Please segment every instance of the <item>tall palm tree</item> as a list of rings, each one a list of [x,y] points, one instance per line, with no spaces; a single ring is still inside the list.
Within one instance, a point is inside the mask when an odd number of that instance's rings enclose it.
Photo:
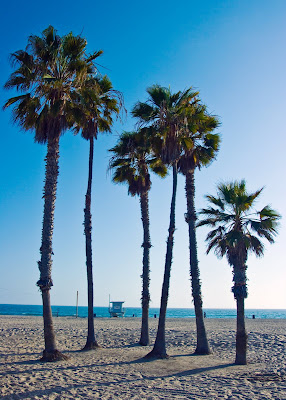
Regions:
[[[192,291],[196,320],[197,340],[195,354],[202,355],[210,354],[210,350],[205,327],[203,313],[203,307],[200,278],[197,253],[196,229],[195,225],[196,221],[195,200],[195,170],[208,165],[214,158],[218,150],[219,144],[219,135],[210,133],[218,126],[218,119],[208,114],[204,105],[200,104],[195,104],[190,107],[187,118],[188,124],[186,132],[189,136],[182,142],[183,152],[178,162],[178,169],[186,178],[185,188],[187,203],[187,212],[185,215],[186,222],[188,223],[189,239],[190,263],[190,271]]]
[[[19,50],[12,54],[12,65],[16,68],[6,83],[4,88],[15,89],[25,94],[10,98],[3,107],[13,106],[13,117],[23,130],[35,130],[35,142],[47,144],[47,149],[44,194],[44,210],[41,248],[40,246],[41,259],[38,263],[40,278],[37,283],[42,293],[45,347],[43,354],[42,361],[48,361],[66,358],[57,349],[50,302],[50,290],[53,285],[51,274],[52,266],[52,242],[54,222],[54,213],[58,175],[59,141],[61,134],[73,124],[73,95],[84,83],[86,75],[95,72],[94,60],[102,53],[100,51],[88,56],[86,52],[86,40],[80,36],[75,36],[71,33],[61,37],[51,25],[39,36],[33,35],[28,38],[28,44],[25,50]]]
[[[207,235],[206,240],[208,243],[207,254],[213,249],[216,255],[221,258],[225,255],[229,263],[232,268],[234,284],[232,290],[237,306],[236,356],[235,361],[236,364],[245,365],[247,362],[246,356],[247,346],[247,335],[245,327],[244,308],[244,300],[247,296],[246,274],[248,253],[251,252],[260,257],[264,252],[264,246],[260,239],[263,238],[272,243],[277,232],[277,226],[280,215],[268,205],[258,212],[253,210],[254,203],[261,193],[262,189],[252,193],[246,192],[246,182],[243,180],[218,185],[217,197],[210,195],[206,196],[210,204],[208,208],[202,209],[200,213],[203,217],[197,226],[209,226],[213,229]]]
[[[95,337],[93,306],[93,276],[92,253],[92,226],[91,203],[92,180],[94,147],[94,140],[96,140],[99,132],[103,132],[110,133],[113,122],[113,116],[119,114],[123,106],[123,98],[121,93],[113,89],[111,81],[106,76],[99,78],[91,76],[86,80],[85,84],[78,94],[77,102],[78,104],[76,121],[74,130],[77,134],[81,130],[82,137],[89,141],[89,156],[88,183],[85,197],[84,220],[84,231],[86,242],[86,257],[87,275],[88,297],[88,331],[86,343],[83,350],[89,350],[99,347]]]
[[[196,101],[197,92],[193,92],[191,88],[172,94],[170,88],[161,87],[160,85],[154,85],[146,90],[150,98],[144,103],[139,102],[135,105],[132,111],[133,116],[139,118],[139,122],[143,125],[152,125],[161,135],[160,147],[156,146],[154,148],[160,155],[163,162],[168,165],[171,165],[173,170],[173,187],[170,212],[170,220],[168,232],[167,246],[165,262],[165,267],[162,288],[160,310],[157,334],[154,346],[152,350],[146,357],[164,358],[168,357],[166,349],[165,334],[165,327],[167,306],[169,291],[170,277],[173,253],[173,249],[175,225],[175,210],[177,186],[177,164],[181,151],[181,141],[186,123],[185,113],[188,106]]]
[[[110,168],[114,170],[113,178],[113,182],[118,183],[128,183],[128,193],[132,196],[140,196],[141,216],[143,227],[143,261],[142,284],[142,295],[141,299],[142,307],[142,311],[141,334],[139,344],[145,346],[149,344],[149,328],[148,324],[150,296],[149,286],[150,278],[150,267],[149,254],[151,246],[150,234],[149,207],[149,193],[151,186],[151,182],[149,169],[161,177],[165,177],[167,172],[167,168],[158,157],[154,156],[152,152],[152,145],[153,133],[151,128],[143,128],[137,132],[124,132],[121,136],[117,144],[110,150],[113,154],[110,163]]]

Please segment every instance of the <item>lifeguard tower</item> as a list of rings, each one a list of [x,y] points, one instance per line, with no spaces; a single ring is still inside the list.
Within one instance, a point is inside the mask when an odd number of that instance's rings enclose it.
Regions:
[[[110,317],[124,317],[125,311],[125,310],[123,307],[123,305],[124,301],[109,301],[109,309]]]

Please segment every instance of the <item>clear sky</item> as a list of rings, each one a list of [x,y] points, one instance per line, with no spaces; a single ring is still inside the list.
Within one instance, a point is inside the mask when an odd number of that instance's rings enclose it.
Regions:
[[[208,168],[196,173],[196,205],[198,209],[206,205],[204,194],[214,193],[217,182],[245,178],[249,191],[265,187],[257,208],[270,204],[282,214],[280,233],[274,245],[266,245],[264,258],[260,259],[251,256],[248,261],[249,296],[246,302],[246,308],[286,308],[286,264],[285,257],[286,235],[285,221],[286,209],[285,169],[286,61],[286,2],[282,0],[217,0],[149,1],[141,2],[112,0],[108,2],[63,0],[43,3],[33,0],[25,3],[16,0],[2,4],[0,77],[1,81],[0,104],[13,94],[1,89],[10,74],[9,54],[25,47],[29,34],[39,34],[51,23],[62,35],[71,32],[87,37],[90,52],[101,49],[105,52],[99,62],[111,79],[115,88],[123,92],[126,107],[129,112],[136,101],[146,99],[146,88],[155,83],[169,87],[176,91],[192,86],[200,91],[201,98],[211,112],[219,116],[221,124],[222,145],[216,161]],[[33,143],[33,133],[24,133],[11,124],[11,111],[0,111],[1,124],[0,169],[1,178],[0,197],[0,303],[41,304],[41,297],[36,285],[39,275],[37,266],[41,236],[45,146]],[[142,230],[138,198],[128,196],[126,186],[115,186],[107,172],[109,156],[107,149],[111,148],[123,130],[132,130],[135,122],[129,115],[124,124],[115,123],[112,135],[100,137],[96,143],[93,188],[93,238],[95,306],[107,306],[109,293],[113,300],[124,300],[127,307],[140,306],[142,258]],[[66,131],[60,142],[60,171],[55,215],[52,305],[75,305],[77,289],[80,305],[87,305],[85,254],[83,227],[83,212],[88,170],[88,143]],[[151,251],[151,307],[159,307],[164,264],[171,192],[171,177],[163,180],[154,177],[150,195]],[[235,308],[235,303],[231,292],[232,280],[231,270],[225,259],[219,260],[212,254],[206,256],[204,240],[207,230],[200,227],[198,234],[198,253],[200,263],[204,308]],[[179,177],[175,242],[169,302],[169,307],[192,307],[189,273],[188,237],[184,214],[186,207],[183,177]]]

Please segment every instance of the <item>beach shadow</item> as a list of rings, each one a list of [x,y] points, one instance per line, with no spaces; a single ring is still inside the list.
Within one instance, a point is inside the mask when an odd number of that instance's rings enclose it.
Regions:
[[[140,382],[139,386],[141,387],[143,380],[145,385],[148,381],[152,382],[159,378],[160,380],[175,377],[179,378],[225,368],[233,366],[235,364],[230,363],[228,364],[222,364],[209,367],[192,369],[166,375],[146,376],[145,374],[140,377],[132,378],[128,377],[123,373],[116,373],[117,380],[115,379],[113,371],[101,371],[101,373],[107,380],[103,382],[94,380],[89,383],[82,383],[80,384],[76,382],[68,383],[67,386],[58,386],[58,385],[48,388],[28,391],[17,393],[17,398],[33,398],[36,396],[40,398],[44,395],[46,396],[53,393],[60,395],[65,392],[72,390],[80,389],[84,388],[91,391],[95,389],[100,390],[104,390],[112,385],[116,386],[121,385],[135,384]],[[11,399],[11,393],[1,397],[1,400],[6,400]],[[139,359],[129,362],[128,364],[145,361],[146,363],[146,359]],[[65,369],[77,369],[72,367],[68,367]],[[105,364],[108,365],[114,365],[115,363]],[[165,392],[166,388],[160,388]],[[126,362],[116,364],[127,364]],[[23,370],[19,373],[23,374]]]
[[[35,357],[36,358],[19,361],[6,362],[0,363],[0,367],[2,366],[9,367],[25,365],[30,366],[47,365],[56,364],[61,365],[58,363],[62,363],[66,362],[64,360],[52,362],[47,362],[41,361],[42,353],[25,353],[25,355],[34,355]],[[20,372],[21,371],[15,370],[6,371],[2,373],[0,371],[0,376],[3,375],[1,376],[10,375],[8,374],[14,375]],[[47,370],[47,368],[37,368],[38,371],[43,371]],[[19,356],[19,354],[8,354],[11,356],[16,355],[14,356]],[[29,372],[31,371],[29,370],[25,370],[24,373]],[[69,353],[65,352],[63,352],[64,354],[69,355]]]
[[[193,352],[194,353],[190,353],[180,354],[172,356],[173,357],[177,357],[175,358],[180,357],[207,357],[213,354],[213,353],[206,355],[200,355]]]
[[[104,347],[99,346],[99,347],[92,349],[88,349],[88,350],[81,348],[80,349],[68,350],[66,353],[68,354],[66,355],[71,354],[92,354],[94,352],[104,349]],[[66,352],[61,352],[64,353]]]
[[[133,342],[135,343],[128,344],[121,347],[126,348],[136,348],[134,347],[143,348],[148,348],[148,346],[144,346],[139,344],[138,342]]]
[[[135,364],[143,364],[162,361],[175,360],[180,357],[199,357],[195,354],[183,354],[171,355],[168,359],[162,360],[154,358],[145,358],[145,355],[141,357],[130,360],[114,361],[103,363],[99,361],[105,356],[99,358],[100,360],[82,365],[84,358],[82,358],[80,366],[70,365],[68,362],[62,361],[54,363],[45,363],[40,361],[41,353],[32,353],[35,355],[35,359],[31,359],[14,362],[0,364],[4,366],[16,367],[9,371],[5,370],[5,375],[16,375],[22,373],[30,373],[34,366],[42,366],[36,370],[44,372],[51,369],[52,364],[56,365],[57,371],[62,370],[70,370],[75,371],[79,369],[83,370],[84,369],[96,368],[115,367]],[[154,380],[160,378],[177,377],[190,375],[194,375],[214,370],[230,367],[236,365],[232,363],[223,364],[206,367],[189,369],[184,371],[177,372],[164,376],[159,375],[146,377],[146,379]],[[72,353],[85,354],[80,350],[75,350],[66,352],[64,352],[68,355]],[[17,366],[21,366],[26,365],[27,367],[25,371],[17,369]],[[141,348],[138,343],[134,343],[126,347],[136,347]],[[103,350],[106,348],[100,348],[94,350]],[[88,352],[86,353],[92,354],[92,352]],[[146,353],[149,351],[146,348]],[[29,355],[33,355],[30,352]]]
[[[136,364],[151,363],[154,361],[161,361],[157,359],[147,359],[142,357],[137,359],[129,361],[124,361],[105,363],[100,363],[77,366],[73,366],[65,364],[60,366],[61,365],[57,364],[57,371],[61,370],[64,371],[74,371],[86,369],[88,370],[93,367],[97,368],[112,367]],[[163,379],[173,377],[181,377],[191,375],[195,375],[203,373],[210,371],[236,366],[234,363],[224,364],[216,365],[208,367],[196,368],[169,374],[168,375],[144,376],[144,379],[149,380]],[[15,365],[29,365],[31,366],[40,364],[43,365],[43,368],[37,368],[37,372],[41,372],[50,371],[50,363],[46,364],[41,362],[37,360],[29,360],[15,363]],[[29,373],[32,371],[30,369],[22,370],[5,371],[4,376],[21,374],[25,373]],[[121,383],[127,382],[137,381],[138,379],[131,380],[129,379],[122,379]],[[171,359],[177,357],[175,356],[168,358]],[[110,376],[114,375],[110,371]],[[44,365],[48,365],[45,369]],[[103,373],[107,374],[107,370]]]
[[[35,357],[34,359],[30,359],[21,361],[5,362],[0,363],[0,367],[3,366],[19,365],[30,364],[35,364],[40,363],[40,360],[41,354],[37,353],[27,353],[22,355],[34,355]],[[15,356],[20,356],[17,354],[15,354]],[[13,356],[13,354],[10,354],[10,356]]]
[[[127,362],[123,362],[126,364],[150,363],[157,361],[164,361],[174,360],[180,357],[205,357],[203,356],[192,353],[190,354],[185,354],[171,355],[167,357],[169,358],[162,358],[162,359],[154,357],[149,357],[151,358],[144,356],[134,360]],[[236,364],[232,363],[228,363],[226,364],[221,364],[217,366],[213,366],[204,368],[195,369],[189,371],[195,371],[194,373],[204,372],[204,370],[225,368],[228,367],[232,366],[236,366]]]
[[[1,358],[6,357],[16,357],[29,356],[33,356],[41,353],[37,352],[26,352],[24,353],[1,353],[0,356]],[[4,363],[0,363],[0,365],[6,364]]]
[[[152,380],[160,378],[183,377],[191,375],[195,375],[207,372],[236,366],[234,363],[229,363],[227,364],[222,364],[208,367],[198,368],[188,370],[180,372],[162,376],[150,377],[149,380]]]

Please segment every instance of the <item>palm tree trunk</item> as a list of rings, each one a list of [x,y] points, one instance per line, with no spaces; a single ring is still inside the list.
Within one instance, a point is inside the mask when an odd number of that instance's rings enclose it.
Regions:
[[[237,323],[236,344],[236,353],[235,364],[242,365],[246,365],[247,363],[246,357],[247,349],[247,335],[245,326],[244,305],[244,298],[243,296],[239,296],[236,300],[237,304]]]
[[[151,244],[150,240],[149,221],[149,208],[148,191],[143,191],[140,195],[141,216],[143,227],[143,261],[142,284],[142,312],[141,335],[139,344],[145,346],[149,344],[149,328],[148,324],[149,320],[149,310],[150,294],[149,287],[150,277],[149,256]]]
[[[197,340],[197,344],[195,354],[202,355],[206,355],[211,353],[208,343],[204,321],[202,304],[203,304],[202,300],[200,276],[198,264],[196,233],[196,228],[195,224],[196,220],[196,216],[194,200],[195,196],[194,171],[191,171],[186,174],[186,183],[185,187],[187,203],[187,209],[186,222],[188,223],[189,235],[190,266],[190,271],[192,291],[196,320]]]
[[[45,347],[41,361],[53,361],[68,358],[57,350],[55,335],[53,324],[52,313],[50,299],[50,290],[53,285],[51,276],[52,264],[52,243],[54,223],[54,213],[56,197],[57,182],[59,171],[58,165],[59,153],[59,137],[48,139],[46,162],[44,194],[44,209],[42,233],[42,240],[40,249],[41,259],[38,263],[38,265],[40,272],[40,278],[37,283],[42,292],[43,310],[44,332]]]
[[[89,162],[88,183],[87,190],[85,198],[84,221],[84,232],[86,240],[86,257],[87,275],[88,297],[88,332],[86,344],[83,350],[88,350],[93,349],[99,347],[96,341],[95,336],[94,330],[93,299],[93,280],[92,257],[92,238],[91,234],[92,230],[91,202],[92,175],[93,165],[94,143],[94,139],[92,136],[89,140],[90,145],[89,158]]]
[[[167,242],[167,247],[165,263],[165,267],[161,298],[160,312],[157,333],[155,343],[152,351],[145,356],[147,358],[168,358],[168,355],[166,351],[165,334],[165,327],[167,306],[169,291],[170,277],[172,261],[173,251],[174,238],[175,226],[175,206],[176,202],[177,182],[177,164],[176,161],[173,165],[173,187],[172,198],[171,202],[169,232]]]
[[[236,344],[236,353],[235,364],[242,365],[246,365],[247,363],[246,355],[247,351],[247,334],[245,326],[244,304],[244,300],[247,296],[246,273],[247,266],[244,264],[234,265],[233,272],[233,276],[234,286],[232,287],[232,291],[236,300],[237,308],[237,321]]]

